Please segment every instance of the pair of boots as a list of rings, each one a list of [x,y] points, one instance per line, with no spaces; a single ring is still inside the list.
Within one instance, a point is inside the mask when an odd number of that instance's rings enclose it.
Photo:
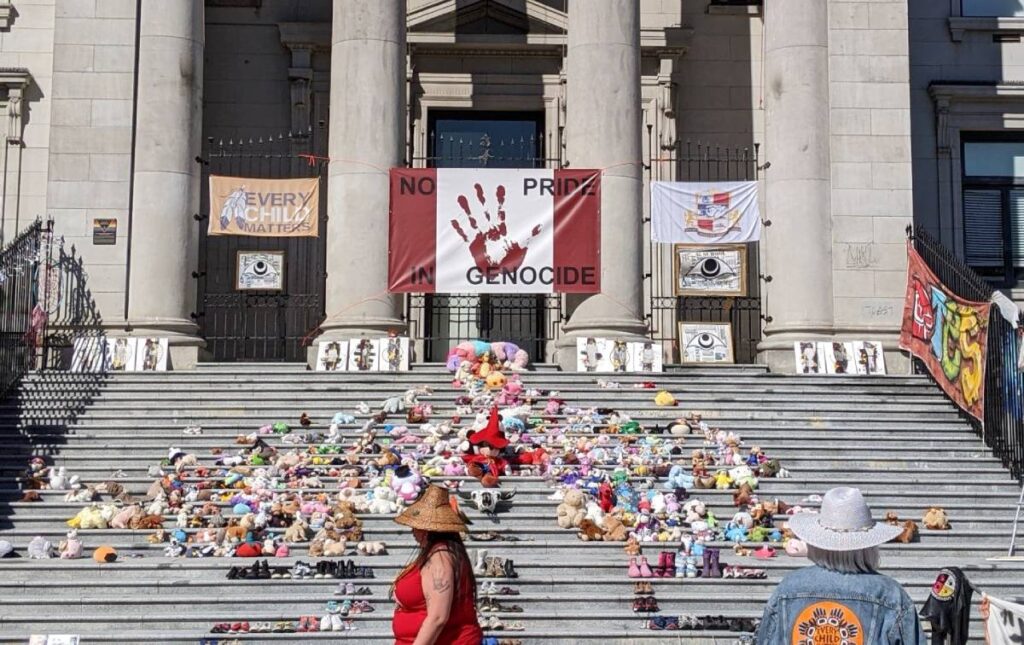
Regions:
[[[702,570],[701,577],[706,578],[722,578],[723,576],[720,564],[720,551],[716,548],[705,548],[703,554]]]
[[[504,578],[518,578],[518,574],[511,559],[504,559],[499,557],[487,556],[487,549],[478,549],[476,560],[474,566],[474,573],[483,577]]]
[[[652,572],[654,577],[673,577],[677,568],[676,561],[676,552],[663,551],[659,553],[658,563]]]
[[[693,578],[697,577],[697,558],[691,555],[688,555],[682,550],[675,554],[675,578]]]

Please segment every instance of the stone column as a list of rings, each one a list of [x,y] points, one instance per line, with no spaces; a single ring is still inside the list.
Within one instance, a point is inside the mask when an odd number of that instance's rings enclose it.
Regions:
[[[643,198],[641,121],[639,4],[634,0],[570,0],[568,22],[566,122],[567,156],[571,168],[603,168],[601,211],[601,270],[602,292],[579,301],[557,344],[556,359],[563,369],[576,370],[575,343],[579,336],[597,336],[638,339],[645,334],[642,267],[643,235],[642,210]]]
[[[830,339],[833,329],[833,316],[829,102],[828,37],[827,2],[807,2],[803,0],[773,0],[765,13],[765,158],[771,165],[765,172],[765,217],[771,221],[762,243],[764,260],[773,281],[765,285],[767,312],[774,320],[766,326],[764,339],[759,348],[761,360],[777,371],[794,371],[793,341]]]
[[[171,365],[180,369],[194,366],[203,341],[197,336],[197,326],[189,315],[195,311],[196,285],[191,275],[197,266],[198,225],[192,216],[198,212],[200,169],[194,159],[201,149],[203,52],[204,48],[204,0],[141,0],[136,137],[133,187],[128,322],[134,334],[169,337]]]
[[[400,317],[399,298],[387,293],[389,196],[388,169],[402,164],[406,134],[406,0],[334,0],[331,65],[328,200],[326,313],[322,340],[357,337],[364,334],[378,336],[406,326]]]

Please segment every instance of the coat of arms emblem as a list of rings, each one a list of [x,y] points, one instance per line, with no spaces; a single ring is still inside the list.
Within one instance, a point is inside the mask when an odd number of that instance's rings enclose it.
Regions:
[[[708,238],[714,238],[723,236],[736,229],[742,214],[731,202],[731,197],[729,192],[706,191],[697,193],[695,201],[697,210],[684,209],[685,227],[687,232]]]

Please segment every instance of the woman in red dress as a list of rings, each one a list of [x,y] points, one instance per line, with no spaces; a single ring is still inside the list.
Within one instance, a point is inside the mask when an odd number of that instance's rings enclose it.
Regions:
[[[476,583],[471,563],[460,534],[466,531],[466,525],[452,507],[447,490],[432,484],[418,500],[403,511],[394,521],[412,528],[420,549],[414,558],[398,575],[392,588],[392,595],[396,602],[392,625],[396,645],[480,645],[483,635],[476,614]]]

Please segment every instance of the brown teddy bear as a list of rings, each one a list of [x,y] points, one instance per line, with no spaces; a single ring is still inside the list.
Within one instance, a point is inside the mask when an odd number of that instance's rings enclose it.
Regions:
[[[610,514],[606,514],[602,522],[602,527],[604,531],[604,541],[626,541],[629,533],[628,529],[623,523],[621,517],[617,514],[614,513]]]
[[[585,504],[586,500],[584,493],[576,489],[569,489],[565,491],[563,501],[558,506],[556,510],[557,522],[560,527],[565,529],[572,528],[578,528],[583,520],[586,516]]]
[[[604,537],[604,532],[591,520],[585,518],[580,524],[579,528],[580,530],[577,536],[580,539],[584,541],[602,541]]]
[[[892,541],[906,544],[916,541],[918,534],[918,525],[910,519],[902,523],[903,532],[895,537]],[[896,513],[889,511],[886,515],[886,522],[891,525],[896,526],[902,526]]]

